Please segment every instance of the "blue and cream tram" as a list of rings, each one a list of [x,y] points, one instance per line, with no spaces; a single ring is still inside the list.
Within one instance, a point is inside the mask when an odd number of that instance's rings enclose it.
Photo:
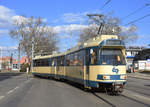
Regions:
[[[34,58],[34,67],[32,71],[33,75],[49,76],[58,79],[64,79],[81,84],[86,88],[98,88],[96,89],[102,88],[116,93],[121,92],[122,92],[124,87],[126,83],[127,76],[126,75],[126,71],[125,50],[125,44],[115,35],[101,35],[101,36],[91,39],[84,43],[79,45],[72,49],[71,49],[64,53],[60,54],[53,55],[47,56],[38,56]],[[48,61],[46,62],[41,62],[43,61]]]

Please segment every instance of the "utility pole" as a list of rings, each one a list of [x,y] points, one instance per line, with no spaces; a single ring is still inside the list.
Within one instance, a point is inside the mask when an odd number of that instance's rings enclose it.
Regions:
[[[20,43],[19,41],[18,52],[18,69],[20,73]]]
[[[102,14],[88,14],[86,15],[90,18],[93,17],[97,17],[95,16],[99,17],[102,21],[100,24],[99,29],[97,33],[98,35],[101,34],[102,34],[103,29],[105,22],[102,18],[104,15]]]
[[[31,67],[31,72],[33,68],[33,64],[34,52],[34,37],[32,35],[32,51],[31,49],[32,54],[32,58]]]
[[[13,65],[13,53],[11,53],[10,62],[10,67],[12,71]]]

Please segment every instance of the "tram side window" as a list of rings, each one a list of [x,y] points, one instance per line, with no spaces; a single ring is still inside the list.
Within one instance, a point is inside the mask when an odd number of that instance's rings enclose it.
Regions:
[[[90,63],[90,54],[89,50],[86,50],[86,65],[89,65]]]
[[[40,60],[37,60],[37,66],[40,66]]]
[[[91,63],[90,61],[91,65],[93,65],[97,64],[98,60],[97,55],[98,55],[97,51],[98,52],[96,48],[94,49],[90,49],[90,51],[91,61],[90,59]]]
[[[84,51],[77,51],[79,52],[75,52],[70,54],[66,56],[66,65],[69,66],[83,66],[84,64]]]
[[[76,52],[72,55],[74,55],[73,64],[75,66],[83,66],[84,64],[84,51],[82,50],[77,52]]]
[[[78,52],[77,52],[73,54],[73,58],[72,65],[76,66],[77,64],[78,66]]]
[[[57,66],[60,66],[60,57],[57,57]]]
[[[37,66],[49,66],[49,60],[47,59],[42,59],[38,60]]]
[[[62,56],[60,57],[58,57],[57,60],[57,66],[64,66],[64,57]]]
[[[63,66],[64,66],[64,56],[62,56],[61,59],[60,65]]]
[[[41,66],[49,66],[49,62],[48,59],[44,59],[42,64],[44,64]]]
[[[82,51],[84,50],[80,51],[78,55],[79,55],[78,60],[78,65],[83,66],[84,64],[84,51]]]
[[[41,61],[41,65],[39,66],[45,66],[45,60],[43,58]]]
[[[34,60],[33,62],[33,66],[36,67],[37,65],[37,60]]]
[[[69,59],[70,55],[67,55],[66,58],[66,65],[69,66],[70,60]]]
[[[70,59],[70,61],[69,65],[72,66],[74,65],[74,54],[70,54],[69,61]]]

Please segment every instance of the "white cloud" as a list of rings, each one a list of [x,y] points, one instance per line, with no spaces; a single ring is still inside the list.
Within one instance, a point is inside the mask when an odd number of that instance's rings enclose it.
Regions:
[[[59,23],[57,22],[66,23],[84,23],[85,21],[88,17],[85,15],[89,12],[85,12],[81,13],[65,13],[58,19],[56,19],[52,22],[55,23]]]
[[[132,31],[130,30],[136,31],[137,29],[137,27],[135,26],[120,26],[122,32],[123,32]]]
[[[73,31],[79,31],[84,29],[88,27],[87,25],[76,24],[72,24],[70,25],[65,25],[57,26],[53,27],[54,31],[57,33],[67,33]]]
[[[30,21],[31,18],[28,18],[23,16],[15,15],[17,16],[13,16],[12,19],[14,23],[15,24],[17,24],[28,23],[26,22]],[[42,22],[47,22],[47,19],[45,18],[41,18]],[[37,19],[35,17],[33,21],[36,21]]]
[[[23,16],[20,16],[16,15],[12,17],[12,19],[14,22],[14,24],[17,24],[15,23],[20,24],[24,22],[27,22],[29,20]]]
[[[63,21],[67,23],[81,22],[85,21],[85,13],[65,13],[62,17]]]
[[[141,46],[148,47],[148,44],[150,44],[149,39],[150,41],[150,35],[140,35],[139,33],[138,39],[134,42],[130,42],[132,43],[127,44],[127,46]]]
[[[13,22],[11,18],[15,15],[14,11],[4,6],[0,5],[0,28],[9,28]]]
[[[12,46],[8,47],[4,46],[0,46],[0,49],[5,50],[15,50],[19,48],[16,46]]]
[[[13,10],[1,5],[0,6],[0,30],[1,28],[0,32],[0,36],[7,35],[8,35],[9,31],[10,28],[13,27],[13,24],[17,24],[15,23],[20,24],[23,22],[26,22],[30,19],[23,16],[16,15],[14,11]],[[43,18],[42,19],[43,22],[47,22],[47,19]]]
[[[15,49],[15,50],[19,48],[16,46],[10,46],[12,47],[8,47],[8,49]]]

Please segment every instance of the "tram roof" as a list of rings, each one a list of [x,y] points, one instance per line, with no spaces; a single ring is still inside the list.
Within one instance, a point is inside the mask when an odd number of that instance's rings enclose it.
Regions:
[[[39,59],[44,59],[52,57],[52,55],[48,55],[44,56],[36,56],[35,55],[34,60]]]
[[[86,41],[87,42],[82,43],[78,43],[78,45],[71,49],[68,49],[66,53],[66,54],[72,52],[76,51],[83,48],[91,47],[95,46],[99,46],[100,43],[105,40],[110,39],[118,39],[118,36],[116,35],[100,35],[98,36],[93,38]]]
[[[57,54],[43,56],[35,56],[34,60],[39,59],[44,59],[48,58],[61,56],[65,55],[65,53],[55,53]]]

